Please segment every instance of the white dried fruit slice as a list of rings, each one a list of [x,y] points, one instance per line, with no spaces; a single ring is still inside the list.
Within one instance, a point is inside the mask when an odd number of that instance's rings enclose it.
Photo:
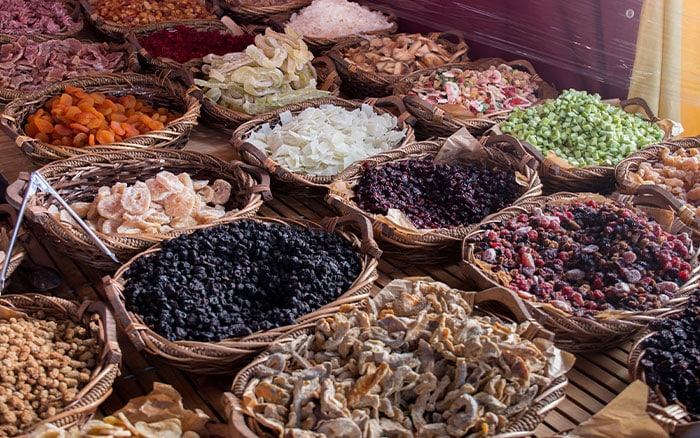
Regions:
[[[213,199],[215,194],[214,189],[210,186],[206,185],[198,190],[196,192],[199,197],[204,204],[211,202]]]
[[[163,203],[164,210],[172,219],[181,219],[190,216],[195,204],[195,195],[187,192],[182,192],[180,193],[173,193],[168,196]]]
[[[190,175],[188,173],[184,172],[177,175],[178,179],[185,187],[189,189],[194,190],[193,186],[193,182]]]
[[[208,223],[214,221],[223,217],[226,213],[224,209],[219,209],[209,206],[205,206],[200,209],[195,214],[196,219],[201,223]]]
[[[150,178],[145,181],[146,186],[150,189],[151,197],[152,201],[156,202],[160,202],[164,200],[171,192],[164,186],[157,181],[156,178]]]
[[[207,186],[208,186],[209,182],[208,180],[193,180],[193,188],[196,192],[197,191]]]
[[[55,219],[60,220],[60,212],[57,206],[53,204],[51,204],[47,209],[47,213]]]
[[[165,211],[163,207],[159,204],[152,204],[153,207],[150,209],[145,218],[145,222],[155,223],[160,225],[164,225],[169,223],[171,219],[169,215]]]
[[[101,222],[100,231],[106,234],[113,234],[118,232],[118,228],[122,225],[123,221],[119,219],[106,219]]]
[[[212,187],[214,191],[214,195],[211,202],[216,205],[222,205],[229,201],[232,187],[230,183],[222,179],[218,179],[213,182]]]
[[[121,195],[117,193],[106,196],[100,200],[97,204],[97,211],[101,217],[109,219],[116,219],[121,218],[124,210],[121,204]]]
[[[194,227],[198,225],[197,221],[194,217],[190,216],[183,217],[174,219],[170,222],[170,226],[174,229],[185,229]]]
[[[148,209],[151,203],[151,193],[145,182],[138,181],[132,186],[126,187],[122,193],[121,202],[122,207],[129,213],[136,215],[145,213]]]
[[[162,171],[155,175],[156,181],[160,184],[166,189],[170,192],[179,192],[183,190],[184,186],[177,176],[171,172],[167,171]]]
[[[116,182],[110,189],[111,194],[118,194],[116,193],[122,194],[124,191],[128,186],[126,183],[122,182]]]
[[[87,216],[88,212],[89,212],[92,205],[92,202],[74,202],[70,204],[71,209],[82,218],[88,217]]]
[[[92,204],[86,215],[86,218],[93,221],[97,221],[99,219],[100,215],[97,209],[100,201],[106,197],[111,195],[110,187],[106,186],[101,186],[92,202]]]

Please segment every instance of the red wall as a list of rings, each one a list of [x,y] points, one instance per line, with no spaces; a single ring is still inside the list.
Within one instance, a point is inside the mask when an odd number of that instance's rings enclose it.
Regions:
[[[570,88],[583,89],[601,94],[603,98],[626,97],[634,59],[635,45],[643,0],[462,0],[458,1],[422,0],[361,0],[361,4],[389,8],[399,19],[399,32],[425,32],[457,29],[462,31],[470,48],[470,59],[496,56],[509,60],[523,58],[531,61],[540,76],[560,89]]]

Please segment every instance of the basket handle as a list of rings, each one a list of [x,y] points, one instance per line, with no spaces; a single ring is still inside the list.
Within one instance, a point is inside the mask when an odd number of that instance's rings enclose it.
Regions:
[[[521,67],[525,69],[529,73],[534,76],[538,74],[536,72],[534,68],[534,67],[530,61],[523,59],[518,59],[512,61],[506,62],[506,66],[507,65],[511,67]]]
[[[224,392],[222,396],[222,401],[227,408],[228,417],[235,432],[230,436],[237,438],[256,438],[259,436],[252,432],[246,423],[239,400],[236,396],[229,392]]]
[[[92,313],[97,313],[106,328],[104,342],[104,348],[108,350],[107,358],[107,363],[121,365],[122,355],[117,336],[117,325],[113,314],[109,309],[106,304],[100,301],[86,300],[80,310],[81,317],[84,311]]]
[[[70,1],[66,2],[69,6],[73,6],[73,10],[71,12],[70,16],[73,21],[78,21],[80,18],[82,14],[82,7],[81,3],[77,0],[73,1]]]
[[[270,201],[273,197],[270,186],[270,176],[268,172],[261,168],[240,162],[236,162],[242,170],[253,177],[258,182],[251,189],[251,193],[259,193],[264,201]]]
[[[238,145],[239,152],[241,155],[246,154],[254,161],[256,166],[266,170],[273,175],[280,175],[280,166],[257,147],[250,143],[244,141]]]
[[[120,287],[116,281],[109,276],[105,276],[102,280],[106,296],[117,320],[138,351],[142,351],[147,347],[136,330],[134,330],[133,325],[123,302],[120,298],[121,294]]]
[[[403,98],[405,106],[410,107],[412,106],[420,108],[427,113],[429,113],[431,118],[430,121],[440,123],[447,121],[447,122],[451,122],[453,119],[449,113],[426,101],[419,97],[419,96],[407,94]]]
[[[379,98],[368,98],[364,100],[364,103],[376,107],[395,107],[399,113],[398,118],[398,124],[406,123],[412,126],[416,123],[416,118],[407,109],[402,98],[398,96],[387,96]]]
[[[444,39],[449,41],[452,38],[456,40],[456,50],[451,56],[448,63],[453,63],[462,56],[467,53],[469,48],[464,39],[464,35],[462,31],[455,29],[452,29],[440,32],[435,32],[428,34],[428,38],[434,42],[440,39]]]
[[[369,219],[360,213],[350,213],[343,216],[335,217],[324,217],[321,222],[325,229],[331,233],[340,226],[350,225],[354,225],[360,228],[362,238],[361,242],[360,251],[377,259],[381,256],[382,252],[379,248],[374,238],[374,233]]]
[[[695,229],[700,229],[700,218],[695,214],[695,210],[687,203],[682,201],[677,198],[667,190],[659,186],[646,184],[638,186],[636,195],[634,199],[634,203],[661,208],[666,208],[670,207],[684,224]]]
[[[530,312],[511,290],[500,286],[489,288],[480,292],[475,293],[474,304],[478,305],[483,303],[492,302],[496,302],[512,314],[517,322],[534,321],[541,323],[542,315],[537,315],[538,319]],[[534,331],[530,333],[531,336],[542,337],[550,340],[554,339],[554,333],[537,324],[532,327],[535,327]]]
[[[619,105],[622,109],[626,109],[629,106],[640,106],[645,113],[649,121],[653,123],[660,119],[655,115],[646,101],[646,100],[640,97],[634,97],[628,99],[619,101]]]
[[[328,56],[320,56],[316,57],[312,60],[312,64],[317,71],[320,68],[327,72],[322,82],[318,87],[319,90],[326,91],[333,91],[332,88],[340,81],[340,77],[337,71],[335,64],[332,59]],[[317,74],[318,77],[318,71]]]
[[[504,134],[500,134],[498,135],[492,135],[487,137],[483,146],[498,147],[515,156],[520,161],[520,165],[526,165],[534,170],[538,169],[540,161],[535,157],[531,151],[527,149],[523,143],[525,143],[510,135]],[[530,147],[539,153],[534,146],[527,143]],[[544,157],[540,154],[543,160]]]

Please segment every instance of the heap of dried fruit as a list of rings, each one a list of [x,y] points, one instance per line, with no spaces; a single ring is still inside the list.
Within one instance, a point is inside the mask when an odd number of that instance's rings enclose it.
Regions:
[[[522,192],[513,172],[477,164],[465,165],[434,162],[431,158],[396,161],[375,167],[366,164],[362,177],[354,189],[358,206],[366,211],[377,214],[387,214],[390,208],[400,210],[418,229],[450,228],[477,223],[486,216],[508,206],[520,196]]]
[[[45,143],[64,146],[79,147],[110,144],[161,129],[181,115],[171,112],[167,107],[154,108],[148,102],[133,95],[111,96],[100,93],[88,93],[79,87],[65,86],[65,92],[48,100],[42,107],[28,117],[24,129],[26,134]]]
[[[0,33],[15,35],[38,34],[54,34],[75,31],[81,26],[71,15],[64,1],[56,0],[3,0],[0,10]]]
[[[162,243],[160,252],[135,259],[123,276],[126,280],[124,294],[128,309],[142,316],[148,326],[169,340],[213,341],[244,336],[260,330],[265,330],[294,323],[295,319],[316,310],[344,293],[361,273],[360,255],[348,241],[338,235],[318,230],[243,219],[229,224],[201,229]]]
[[[37,317],[0,319],[0,356],[2,360],[2,367],[0,371],[0,435],[11,436],[39,421],[50,417],[74,401],[82,387],[90,380],[98,353],[98,343],[87,328],[69,320],[58,321],[37,315]]]
[[[642,341],[643,355],[640,362],[641,367],[644,371],[646,383],[669,403],[681,403],[689,413],[694,421],[700,420],[700,357],[700,292],[696,291],[680,311],[660,320],[655,321],[650,324],[653,334]]]
[[[405,75],[416,70],[443,65],[448,63],[461,61],[465,57],[465,50],[452,53],[443,45],[431,39],[420,34],[397,34],[389,36],[376,36],[370,37],[342,51],[342,55],[346,61],[357,65],[360,69],[375,73],[381,73],[393,75]]]
[[[440,283],[413,283],[400,280],[389,285],[361,310],[353,306],[342,307],[338,313],[318,321],[311,333],[302,335],[289,342],[273,345],[269,350],[269,357],[251,369],[251,377],[240,394],[243,413],[257,423],[256,431],[262,436],[402,436],[487,436],[506,430],[515,419],[522,416],[538,394],[573,364],[573,356],[558,350],[542,338],[531,341],[521,336],[530,323],[509,323],[494,317],[476,315],[461,293]]]
[[[122,182],[118,182],[112,186],[103,186],[99,188],[96,197],[90,202],[76,202],[71,204],[71,208],[93,228],[104,233],[136,234],[143,233],[163,233],[178,229],[189,228],[212,222],[236,211],[232,210],[227,211],[224,206],[230,199],[232,187],[228,181],[217,179],[210,184],[209,180],[193,180],[189,174],[184,172],[176,175],[168,171],[160,171],[155,176],[131,185]],[[52,203],[48,213],[56,215],[60,220],[73,223],[73,219],[66,211],[57,209]]]
[[[235,35],[217,30],[198,30],[194,28],[183,26],[176,26],[160,30],[138,39],[139,44],[153,57],[162,57],[171,59],[180,63],[186,63],[191,60],[204,57],[209,54],[223,55],[227,53],[241,52],[254,41],[254,36],[249,34]]]
[[[207,10],[206,1],[196,0],[148,0],[141,2],[134,2],[126,0],[89,0],[96,14],[100,16],[103,20],[124,26],[140,26],[167,21],[175,21],[193,19],[216,19],[216,16]]]
[[[648,219],[644,213],[624,207],[620,203],[588,201],[576,201],[556,205],[551,203],[507,219],[482,225],[478,234],[468,238],[468,242],[474,246],[474,255],[479,266],[491,273],[525,299],[548,303],[568,313],[590,316],[605,310],[641,311],[662,307],[691,276],[692,242],[686,233],[676,235],[663,231],[658,223]]]

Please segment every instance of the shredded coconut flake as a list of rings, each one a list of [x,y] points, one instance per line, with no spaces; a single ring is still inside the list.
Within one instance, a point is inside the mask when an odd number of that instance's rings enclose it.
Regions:
[[[356,3],[345,0],[314,0],[310,5],[291,16],[288,25],[292,27],[298,32],[305,36],[319,38],[334,38],[343,36],[356,35],[366,32],[377,31],[390,28],[392,24],[383,13],[371,10]]]
[[[290,171],[318,175],[334,175],[346,168],[355,161],[395,148],[405,137],[406,129],[397,130],[397,118],[389,113],[376,114],[370,105],[364,104],[359,108],[351,110],[332,104],[325,104],[318,107],[311,107],[294,116],[288,110],[280,114],[280,123],[273,127],[267,122],[245,140],[261,149],[271,158]]]

